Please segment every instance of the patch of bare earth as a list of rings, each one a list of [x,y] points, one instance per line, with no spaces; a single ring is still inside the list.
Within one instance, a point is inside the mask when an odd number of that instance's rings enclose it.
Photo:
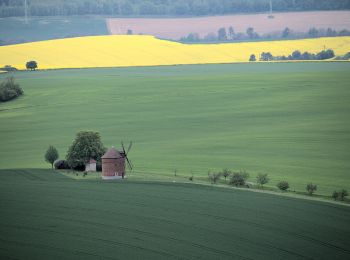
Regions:
[[[269,19],[267,14],[254,14],[240,15],[218,16],[205,17],[183,18],[113,18],[107,19],[107,25],[111,34],[126,34],[129,29],[135,34],[142,34],[153,35],[160,38],[171,39],[177,40],[191,33],[198,33],[202,38],[210,33],[215,32],[221,27],[228,27],[232,26],[236,32],[245,32],[248,27],[252,27],[260,34],[279,32],[287,27],[296,32],[307,32],[311,27],[322,28],[330,28],[338,30],[346,29],[350,30],[350,11],[322,11],[318,12],[308,12],[274,13],[274,19]]]

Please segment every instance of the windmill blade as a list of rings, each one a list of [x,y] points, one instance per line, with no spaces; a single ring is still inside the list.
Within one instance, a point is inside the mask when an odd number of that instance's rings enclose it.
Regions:
[[[126,154],[124,145],[122,141],[121,140],[121,144],[123,149],[123,153]]]
[[[132,146],[132,142],[131,140],[128,148],[127,153],[128,154]]]
[[[128,158],[129,157],[125,157],[126,159],[130,170],[132,170],[132,168],[133,168],[131,163]]]

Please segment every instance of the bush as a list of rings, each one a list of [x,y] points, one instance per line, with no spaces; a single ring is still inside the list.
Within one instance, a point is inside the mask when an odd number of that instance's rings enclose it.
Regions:
[[[343,189],[340,191],[334,191],[332,195],[332,197],[334,200],[341,199],[339,200],[344,201],[345,197],[349,196],[348,195],[348,194],[347,190]]]
[[[277,186],[281,191],[285,191],[289,189],[289,183],[286,181],[280,181],[277,185]]]
[[[97,162],[96,165],[96,170],[97,172],[101,172],[102,170],[102,163],[101,162]]]
[[[332,198],[335,200],[337,200],[339,196],[339,193],[336,191],[335,190],[332,194]]]
[[[23,94],[23,91],[19,85],[15,82],[13,77],[9,77],[4,81],[0,83],[0,102],[3,102],[8,101],[17,97]]]
[[[5,65],[4,67],[0,68],[0,70],[10,72],[17,71],[17,68],[13,67],[10,65]]]
[[[263,174],[259,173],[257,176],[257,182],[262,188],[263,186],[263,185],[268,183],[269,181],[268,174]]]
[[[344,198],[348,196],[348,194],[347,190],[344,189],[339,192],[339,196],[342,201],[344,201]]]
[[[230,184],[236,186],[236,187],[240,186],[244,186],[246,182],[247,178],[248,180],[249,174],[247,172],[243,171],[239,172],[237,172],[232,174],[230,181]]]
[[[54,164],[55,169],[59,170],[64,169],[70,169],[68,162],[65,160],[57,160]]]
[[[208,177],[212,184],[218,183],[216,182],[220,179],[221,175],[220,173],[210,173],[209,171],[208,176]]]
[[[306,189],[309,195],[312,195],[317,189],[317,185],[310,183],[308,185],[307,183]]]

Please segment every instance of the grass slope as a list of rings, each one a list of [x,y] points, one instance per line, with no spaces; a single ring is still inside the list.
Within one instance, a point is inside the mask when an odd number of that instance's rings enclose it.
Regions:
[[[115,35],[111,36],[97,36],[63,39],[29,43],[14,45],[0,47],[0,66],[11,65],[19,69],[25,69],[26,61],[33,60],[37,61],[40,69],[75,68],[143,66],[186,64],[228,63],[237,62],[247,62],[252,53],[259,57],[262,52],[270,52],[274,55],[290,55],[294,50],[307,51],[316,53],[326,48],[324,47],[333,49],[337,55],[343,55],[349,52],[350,41],[350,37],[342,37],[262,42],[252,42],[217,44],[185,44],[157,39],[151,36],[135,35]]]
[[[56,146],[63,158],[77,131],[88,129],[100,131],[105,146],[119,145],[120,140],[133,140],[135,144],[130,155],[135,167],[136,172],[172,176],[175,168],[181,176],[190,176],[192,171],[196,180],[206,180],[208,170],[219,170],[223,168],[244,169],[251,173],[251,182],[259,171],[269,173],[273,187],[279,180],[289,180],[292,190],[305,191],[306,183],[311,182],[318,184],[318,194],[329,195],[336,189],[345,188],[350,190],[350,150],[348,145],[350,140],[350,114],[349,63],[286,63],[281,64],[200,65],[190,66],[45,71],[15,73],[15,77],[24,89],[25,95],[11,102],[0,104],[0,132],[1,136],[0,157],[0,168],[50,167],[44,161],[44,152],[50,144]]]
[[[350,207],[340,206],[235,190],[219,189],[210,187],[181,184],[149,183],[124,181],[110,183],[99,181],[74,181],[50,170],[0,170],[0,196],[1,200],[0,219],[0,259],[97,259],[192,259],[196,258],[211,259],[349,259],[350,255],[350,229],[348,222],[350,215]]]

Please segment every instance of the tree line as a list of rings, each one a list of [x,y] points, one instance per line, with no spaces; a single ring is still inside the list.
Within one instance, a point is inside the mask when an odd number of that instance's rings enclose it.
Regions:
[[[97,15],[121,15],[125,16],[146,15],[213,15],[239,13],[246,13],[265,12],[269,11],[269,0],[98,0],[73,0],[69,1],[61,0],[27,0],[29,14],[33,16],[82,15],[90,14]],[[272,0],[273,8],[274,11],[299,11],[322,10],[339,10],[350,9],[350,0]],[[0,17],[24,16],[24,0],[0,0]]]
[[[274,56],[269,52],[262,52],[260,56],[260,61],[276,61],[297,60],[323,60],[330,59],[335,57],[335,52],[331,49],[327,49],[329,50],[324,50],[316,54],[307,52],[302,53],[298,50],[295,51],[291,54],[287,56],[284,55],[280,56]],[[256,57],[255,54],[251,54],[249,61],[256,61]]]
[[[280,32],[261,34],[257,33],[253,27],[248,27],[245,32],[236,32],[233,26],[227,27],[229,28],[222,27],[217,30],[217,33],[213,32],[209,33],[202,38],[198,33],[189,33],[187,36],[181,37],[180,41],[183,42],[229,42],[233,41],[256,40],[285,39],[301,39],[310,38],[327,37],[350,36],[350,30],[344,29],[338,31],[331,28],[319,28],[312,27],[306,32],[296,32],[287,27]]]

